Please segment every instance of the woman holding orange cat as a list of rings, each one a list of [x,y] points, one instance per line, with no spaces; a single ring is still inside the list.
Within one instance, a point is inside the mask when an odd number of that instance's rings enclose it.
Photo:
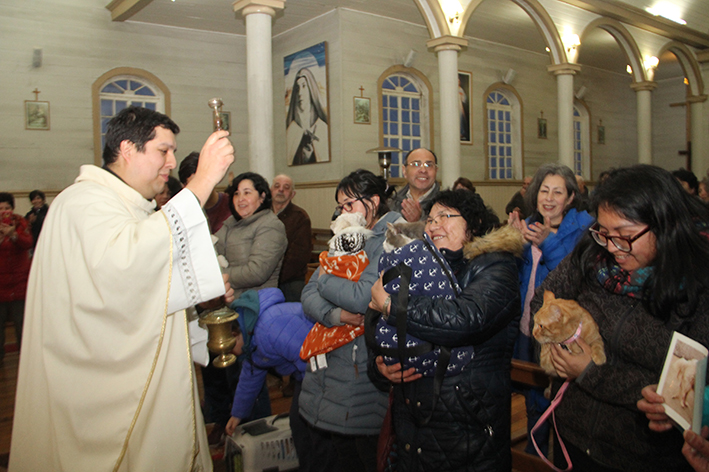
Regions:
[[[582,352],[578,354],[569,353],[558,346],[552,347],[552,362],[559,377],[573,379],[555,413],[558,430],[570,454],[574,471],[670,471],[691,470],[681,453],[683,438],[677,429],[658,434],[651,431],[644,414],[636,408],[643,387],[658,381],[673,331],[678,331],[709,347],[709,244],[707,225],[709,215],[701,203],[687,194],[669,172],[653,166],[640,165],[613,171],[594,193],[593,206],[598,212],[598,219],[571,254],[547,278],[541,286],[559,298],[575,300],[592,315],[604,340],[607,363],[598,366],[592,361],[588,344],[581,337],[576,341]],[[542,304],[541,291],[531,302],[532,313],[536,312]],[[562,454],[555,451],[556,466],[565,467]],[[554,381],[553,390],[558,389],[562,383]]]

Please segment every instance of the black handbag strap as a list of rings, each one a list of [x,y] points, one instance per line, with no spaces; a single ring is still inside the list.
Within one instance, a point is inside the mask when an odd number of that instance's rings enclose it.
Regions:
[[[400,276],[400,289],[396,295],[397,299],[395,306],[397,341],[397,348],[385,348],[378,346],[375,337],[376,326],[381,313],[369,308],[365,314],[365,341],[376,353],[392,357],[398,357],[402,365],[402,380],[403,378],[403,363],[404,359],[428,353],[436,347],[431,343],[425,342],[413,347],[406,347],[407,319],[407,313],[409,294],[409,286],[413,272],[411,268],[402,262],[387,270],[382,277],[383,286]],[[420,427],[428,424],[434,414],[441,391],[442,385],[451,357],[451,349],[444,346],[439,346],[440,351],[434,376],[433,389],[433,401],[430,414],[419,423]],[[456,284],[452,275],[436,251],[424,237],[423,242],[434,257],[448,279],[453,290],[459,295]]]
[[[443,261],[438,254],[438,250],[432,246],[424,237],[423,241],[428,250],[429,250],[436,260],[441,267],[442,270],[448,279],[452,289],[456,292],[456,296],[460,295],[456,282],[454,281],[453,276],[448,269],[447,265]]]

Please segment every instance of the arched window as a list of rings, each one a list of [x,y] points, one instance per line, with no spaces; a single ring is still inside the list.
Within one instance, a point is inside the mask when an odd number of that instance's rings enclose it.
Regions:
[[[145,71],[127,68],[119,68],[108,72],[93,83],[95,163],[101,165],[101,156],[105,142],[106,127],[111,118],[125,108],[131,105],[139,106],[164,113],[169,115],[169,92],[165,85],[156,77]]]
[[[403,177],[402,158],[408,151],[421,147],[431,147],[432,140],[430,136],[431,129],[430,92],[430,84],[418,71],[400,66],[395,66],[384,73],[379,79],[380,109],[381,124],[380,133],[380,141],[383,146],[393,147],[402,149],[405,153],[393,153],[390,174],[393,178]]]
[[[497,85],[487,90],[485,98],[486,131],[487,177],[494,180],[505,179],[522,179],[522,145],[520,128],[521,104],[519,98],[509,86]]]
[[[575,101],[573,109],[574,160],[574,166],[573,170],[575,174],[583,176],[587,179],[591,178],[590,161],[590,124],[589,113],[586,107],[580,101]]]

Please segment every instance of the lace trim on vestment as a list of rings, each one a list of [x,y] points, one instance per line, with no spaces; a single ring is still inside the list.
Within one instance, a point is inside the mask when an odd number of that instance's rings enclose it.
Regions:
[[[199,294],[199,288],[192,263],[192,258],[185,226],[180,215],[173,206],[168,203],[162,208],[167,217],[168,223],[170,226],[173,240],[175,244],[178,255],[178,267],[188,299],[190,305],[195,305],[200,301]]]

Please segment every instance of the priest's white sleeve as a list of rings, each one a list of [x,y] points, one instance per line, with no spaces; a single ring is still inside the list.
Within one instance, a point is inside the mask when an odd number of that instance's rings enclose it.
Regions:
[[[189,189],[183,189],[161,208],[167,217],[173,240],[173,255],[172,276],[168,302],[168,313],[172,313],[225,294],[225,287],[210,234],[208,223],[196,197]]]

